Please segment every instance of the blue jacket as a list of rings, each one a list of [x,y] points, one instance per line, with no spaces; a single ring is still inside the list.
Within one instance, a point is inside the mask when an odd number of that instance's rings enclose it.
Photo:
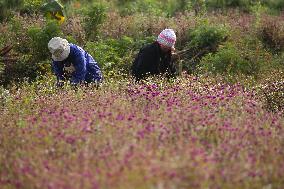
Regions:
[[[68,57],[63,61],[52,61],[52,69],[56,76],[58,81],[63,80],[70,79],[71,84],[77,84],[84,81],[87,82],[92,82],[96,81],[98,82],[102,81],[102,74],[100,69],[97,63],[93,58],[93,57],[80,47],[76,45],[70,43],[70,53]]]

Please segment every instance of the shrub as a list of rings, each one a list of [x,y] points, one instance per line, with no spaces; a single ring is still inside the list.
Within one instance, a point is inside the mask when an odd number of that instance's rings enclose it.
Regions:
[[[38,12],[39,11],[41,6],[45,1],[46,0],[23,0],[23,5],[21,9],[21,12],[25,13],[29,13],[30,14],[36,12]]]
[[[10,64],[7,64],[3,73],[2,76],[0,84],[6,86],[13,83],[16,83],[24,81],[24,80],[31,81],[35,80],[37,77],[45,74],[51,71],[50,63],[49,61],[33,62],[31,61],[32,57],[31,55],[22,55],[17,61]]]
[[[118,39],[109,39],[101,41],[93,42],[87,42],[86,46],[86,50],[91,54],[105,73],[103,74],[107,75],[111,75],[114,72],[128,73],[129,70],[131,65],[134,58],[134,54],[138,52],[136,51],[144,45],[144,44],[149,43],[152,39],[153,41],[153,37],[145,38],[144,40],[140,40],[134,41],[134,38],[124,36]]]
[[[29,43],[29,47],[32,57],[30,57],[34,60],[33,62],[41,61],[45,60],[50,56],[47,45],[49,41],[52,37],[60,36],[63,34],[62,33],[58,24],[56,21],[50,21],[42,28],[35,26],[29,28],[28,31]]]
[[[267,48],[271,50],[272,52],[277,53],[284,50],[284,22],[277,19],[273,19],[269,18],[271,19],[266,19],[262,22],[260,28],[259,26],[257,34],[259,38]]]
[[[279,11],[283,10],[284,8],[284,1],[282,0],[274,0],[270,1],[262,0],[263,4],[274,10]]]
[[[204,48],[208,47],[213,50],[214,48],[215,50],[217,46],[226,40],[229,34],[229,30],[223,25],[213,25],[208,23],[208,21],[204,20],[206,21],[201,22],[195,29],[191,30],[189,30],[189,39],[191,39],[189,44],[187,45],[191,48]]]
[[[224,10],[228,8],[238,8],[244,11],[250,11],[250,7],[259,1],[255,0],[220,0],[208,0],[206,3],[207,7],[210,9],[220,9]]]
[[[129,52],[133,46],[134,42],[132,38],[126,37],[122,37],[122,38],[117,40],[115,39],[110,39],[102,41],[94,42],[89,42],[86,44],[86,48],[88,52],[90,52],[95,59],[98,63],[107,76],[109,72],[114,71],[118,71],[125,70],[127,66],[126,65],[124,61],[125,60],[127,59],[130,54]]]
[[[57,22],[53,21],[46,23],[42,28],[40,25],[32,26],[28,28],[24,27],[21,27],[22,20],[15,18],[11,20],[10,26],[11,36],[16,36],[11,40],[14,45],[13,51],[15,54],[16,61],[5,63],[5,69],[2,74],[0,81],[3,85],[7,85],[14,82],[18,82],[23,81],[25,77],[30,81],[34,80],[37,76],[50,72],[49,62],[46,61],[50,56],[47,46],[49,40],[53,37],[62,35],[62,33]]]
[[[160,2],[155,0],[142,0],[144,1],[139,0],[136,0],[132,1],[125,1],[125,3],[120,5],[123,5],[118,7],[120,7],[120,14],[123,16],[132,15],[138,12],[139,13],[145,13],[153,15],[163,15],[164,13],[162,7],[163,7],[163,3]]]
[[[226,44],[226,45],[221,48],[214,54],[211,53],[205,56],[201,61],[200,65],[200,69],[204,71],[209,72],[216,74],[221,74],[226,76],[249,75],[256,76],[258,73],[260,69],[260,63],[255,61],[254,59],[251,59],[250,55],[245,52],[239,51],[239,49],[233,45],[229,43]]]
[[[85,10],[84,27],[87,38],[87,39],[92,40],[96,40],[99,33],[99,28],[101,24],[102,24],[106,17],[106,7],[102,4],[94,4]]]
[[[202,57],[211,52],[216,52],[218,48],[219,45],[226,41],[229,34],[228,28],[223,25],[214,25],[210,24],[206,21],[202,21],[196,28],[189,30],[188,35],[189,42],[185,47],[191,50],[183,57],[184,61],[184,66],[183,66],[188,72],[193,73],[198,65]]]
[[[22,1],[20,0],[11,0],[7,1],[9,0],[4,1],[6,0],[1,0],[0,3],[0,22],[1,22],[6,19],[10,17],[11,13],[11,9],[14,9],[18,7],[22,4]]]

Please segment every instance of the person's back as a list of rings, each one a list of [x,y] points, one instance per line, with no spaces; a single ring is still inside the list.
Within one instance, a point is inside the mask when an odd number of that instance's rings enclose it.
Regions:
[[[176,37],[172,29],[166,29],[162,31],[158,37],[157,41],[154,42],[142,48],[139,52],[134,61],[131,69],[132,73],[136,80],[139,80],[149,75],[165,74],[169,75],[173,75],[176,71],[175,67],[172,61],[172,53],[174,49],[174,45],[176,40]]]

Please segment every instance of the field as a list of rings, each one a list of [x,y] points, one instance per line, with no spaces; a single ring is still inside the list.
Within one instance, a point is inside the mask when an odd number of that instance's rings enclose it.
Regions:
[[[0,189],[31,189],[35,188],[48,189],[157,189],[280,189],[284,188],[284,35],[283,6],[280,1],[258,1],[226,1],[222,4],[218,1],[161,1],[157,0],[125,1],[78,1],[68,0],[62,1],[65,6],[66,21],[62,24],[46,18],[40,10],[41,0],[25,0],[20,3],[16,1],[5,1],[0,6],[0,49],[8,45],[13,45],[12,50],[0,60]],[[61,36],[85,48],[98,62],[104,74],[104,81],[101,86],[81,86],[74,88],[67,84],[62,88],[55,88],[55,79],[50,68],[50,55],[47,48],[47,42],[53,36]],[[168,27],[173,28],[177,34],[176,50],[192,49],[188,53],[178,59],[179,75],[171,79],[161,76],[151,77],[142,82],[136,82],[129,76],[129,70],[135,55],[142,46],[155,40],[161,30]]]

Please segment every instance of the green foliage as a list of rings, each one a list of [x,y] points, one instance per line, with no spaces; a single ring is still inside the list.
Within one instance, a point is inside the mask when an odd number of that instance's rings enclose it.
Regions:
[[[22,4],[22,0],[0,0],[0,22],[1,22],[6,19],[10,17],[11,15],[11,10],[12,10],[21,6]]]
[[[207,2],[207,6],[212,9],[223,9],[223,10],[227,8],[239,8],[243,10],[247,11],[251,8],[249,7],[258,1],[256,0],[208,0]]]
[[[2,84],[6,86],[8,85],[16,82],[16,83],[24,81],[24,80],[31,81],[35,80],[38,76],[44,75],[49,72],[51,71],[50,62],[45,60],[46,61],[36,62],[32,62],[32,56],[30,55],[23,55],[25,56],[21,56],[19,60],[18,60],[12,64],[10,64],[6,65],[6,66],[1,79],[1,84]]]
[[[143,40],[139,40],[135,41],[134,40],[133,38],[124,36],[125,37],[123,37],[119,39],[109,39],[101,41],[93,42],[88,42],[86,45],[86,49],[95,59],[104,72],[105,75],[111,75],[116,72],[124,73],[128,73],[129,70],[133,60],[134,54],[137,53],[137,50],[147,43],[154,39],[152,38],[154,37],[150,37]]]
[[[216,25],[210,24],[205,20],[206,21],[201,21],[197,27],[188,31],[188,37],[186,38],[190,39],[186,46],[186,47],[191,50],[185,55],[185,59],[183,62],[183,67],[190,73],[194,73],[202,57],[209,53],[214,52],[216,52],[220,44],[221,44],[228,39],[227,38],[229,35],[229,30],[223,25]]]
[[[215,48],[220,44],[226,40],[229,34],[229,30],[223,25],[215,25],[209,24],[206,20],[202,22],[194,29],[193,30],[189,30],[189,36],[190,42],[188,45],[188,47],[193,48],[207,48],[205,47],[211,48]]]
[[[23,7],[21,9],[22,12],[28,13],[32,13],[37,12],[39,11],[41,6],[46,0],[23,0]]]
[[[262,3],[268,7],[273,10],[280,11],[284,9],[284,1],[282,0],[272,0],[268,1],[266,0],[262,0]]]
[[[120,9],[120,14],[124,16],[128,15],[132,15],[136,13],[145,13],[155,15],[162,15],[163,13],[163,3],[160,2],[156,0],[142,0],[144,1],[138,0],[131,0],[127,1],[124,1],[124,3],[119,5]]]
[[[260,69],[260,63],[250,57],[250,55],[245,52],[241,52],[238,48],[230,43],[227,43],[226,45],[219,49],[217,53],[213,54],[211,53],[205,56],[201,61],[200,65],[200,69],[204,71],[209,72],[216,74],[220,74],[230,76],[234,76],[249,75],[256,76],[258,73]]]
[[[118,71],[125,70],[127,66],[126,62],[124,61],[129,58],[130,52],[134,42],[132,38],[126,37],[121,37],[123,38],[117,40],[115,39],[109,39],[104,41],[92,42],[88,42],[86,45],[86,50],[93,56],[100,66],[105,73],[106,74],[107,74],[112,71]]]
[[[5,69],[0,80],[2,84],[7,85],[13,82],[20,82],[27,78],[30,82],[39,76],[50,72],[50,61],[46,61],[50,59],[50,54],[47,45],[49,41],[52,37],[58,36],[62,36],[61,29],[56,21],[51,21],[46,23],[42,28],[38,26],[32,26],[26,30],[23,30],[20,26],[20,20],[14,19],[10,26],[15,33],[18,38],[17,40],[21,40],[21,43],[15,44],[15,48],[13,49],[19,53],[17,56],[18,60],[9,64],[5,65]]]
[[[107,9],[105,5],[100,3],[100,4],[95,3],[86,10],[85,9],[84,27],[87,37],[89,40],[93,40],[97,39],[99,32],[99,28],[101,24],[102,24],[106,17],[106,9]]]
[[[205,0],[191,0],[191,9],[193,9],[196,15],[201,14],[203,14],[205,12],[206,8],[206,4]]]
[[[205,2],[207,3],[206,4],[209,9],[220,9],[225,10],[229,8],[238,8],[244,11],[250,12],[253,11],[254,7],[260,5],[260,6],[264,6],[272,10],[280,11],[283,10],[284,6],[284,1],[280,0],[209,0]]]
[[[50,56],[47,45],[49,41],[52,37],[60,36],[63,34],[62,33],[58,24],[56,21],[50,21],[42,28],[35,26],[29,28],[28,32],[28,36],[30,40],[29,42],[29,46],[31,51],[32,57],[33,55],[32,59],[39,61],[45,60]]]

